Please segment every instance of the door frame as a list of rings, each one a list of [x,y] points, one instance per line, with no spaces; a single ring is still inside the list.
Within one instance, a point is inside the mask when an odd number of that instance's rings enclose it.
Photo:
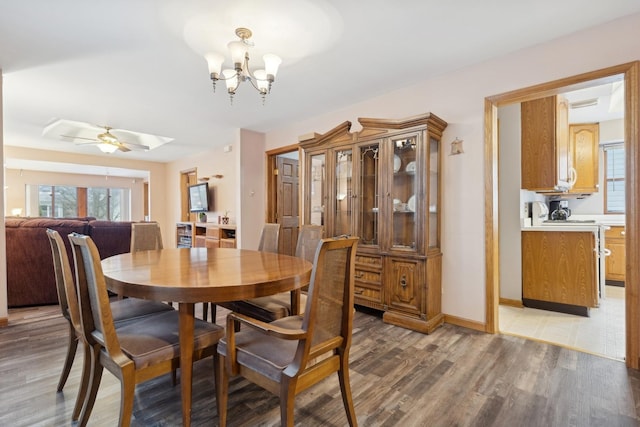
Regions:
[[[626,192],[625,198],[626,232],[627,239],[626,253],[625,310],[626,334],[626,366],[640,370],[640,240],[638,236],[640,215],[635,213],[640,211],[640,155],[639,138],[640,116],[640,61],[627,63],[500,94],[485,98],[484,118],[485,208],[485,281],[486,286],[485,327],[486,332],[498,333],[499,279],[499,250],[498,183],[498,132],[497,119],[498,107],[506,105],[584,88],[599,83],[603,84],[612,81],[615,76],[624,75],[625,89],[625,115],[624,119],[625,137],[626,174],[625,178]]]
[[[299,144],[293,144],[291,145],[285,146],[266,151],[265,156],[265,170],[266,176],[265,181],[267,185],[266,192],[266,202],[265,206],[266,210],[265,215],[265,222],[270,223],[276,221],[277,199],[277,178],[272,172],[277,166],[277,157],[280,155],[296,151],[300,153]],[[299,199],[298,204],[302,203]]]

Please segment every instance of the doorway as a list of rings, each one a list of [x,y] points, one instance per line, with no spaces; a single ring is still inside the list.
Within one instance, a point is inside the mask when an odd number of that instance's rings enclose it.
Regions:
[[[267,177],[267,215],[266,222],[280,224],[279,246],[279,253],[290,255],[294,255],[298,237],[300,204],[299,200],[299,150],[296,144],[267,152],[267,165],[266,169]]]
[[[625,290],[626,362],[627,366],[636,369],[640,369],[640,300],[638,280],[640,276],[640,269],[637,262],[639,252],[639,241],[636,237],[638,228],[636,211],[640,208],[640,198],[638,192],[640,169],[635,166],[638,161],[638,145],[640,118],[640,62],[624,64],[494,96],[485,99],[485,200],[486,318],[486,331],[492,333],[498,333],[498,317],[500,280],[499,275],[499,258],[500,250],[498,231],[499,227],[498,206],[498,136],[497,115],[498,107],[588,87],[594,84],[602,84],[612,81],[619,75],[624,75],[625,85],[625,151],[627,156],[625,180],[627,184],[626,193],[626,230],[627,234],[626,263],[627,280]]]

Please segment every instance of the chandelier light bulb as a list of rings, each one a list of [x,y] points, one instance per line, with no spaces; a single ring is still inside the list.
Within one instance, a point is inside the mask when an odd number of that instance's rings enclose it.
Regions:
[[[208,64],[209,73],[213,75],[217,78],[220,76],[221,71],[224,60],[224,56],[216,52],[206,53],[205,58]]]
[[[265,71],[268,76],[274,76],[271,78],[275,79],[279,66],[282,61],[279,57],[273,54],[266,54],[262,57],[265,63]]]

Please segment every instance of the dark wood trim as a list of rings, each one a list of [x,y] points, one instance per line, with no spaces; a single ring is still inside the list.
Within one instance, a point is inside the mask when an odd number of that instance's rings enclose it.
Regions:
[[[533,299],[523,298],[523,303],[525,307],[540,309],[544,310],[560,312],[575,315],[586,317],[590,317],[589,308],[584,306],[579,306],[575,305],[552,302],[537,300]]]

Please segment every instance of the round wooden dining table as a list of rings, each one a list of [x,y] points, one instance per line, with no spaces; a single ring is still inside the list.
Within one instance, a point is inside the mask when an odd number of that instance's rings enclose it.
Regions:
[[[200,302],[210,302],[214,303],[247,299],[298,289],[308,284],[310,279],[312,264],[304,259],[275,253],[229,248],[172,248],[122,254],[103,259],[102,266],[108,289],[120,295],[160,301],[170,301],[179,303],[179,326],[181,386],[183,417],[183,426],[189,426],[191,417],[192,372],[194,317],[194,304]]]

